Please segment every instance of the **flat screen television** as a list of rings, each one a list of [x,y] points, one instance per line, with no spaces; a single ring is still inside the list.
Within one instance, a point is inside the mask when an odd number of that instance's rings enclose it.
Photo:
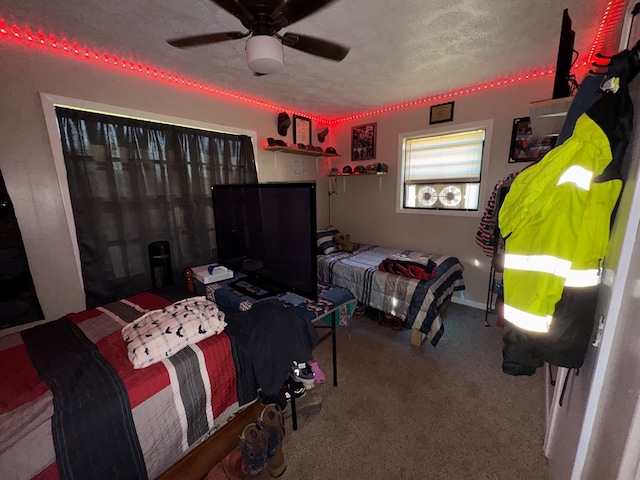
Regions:
[[[568,9],[564,9],[561,26],[561,31],[558,50],[552,98],[555,99],[569,97],[571,94],[571,70],[573,61],[574,49],[575,33],[572,29],[572,21],[568,13]]]
[[[266,183],[262,184],[212,185],[212,195],[218,262],[236,272],[244,273],[246,277],[231,283],[233,287],[254,298],[262,298],[285,292],[290,292],[313,300],[317,300],[316,227],[316,183]]]

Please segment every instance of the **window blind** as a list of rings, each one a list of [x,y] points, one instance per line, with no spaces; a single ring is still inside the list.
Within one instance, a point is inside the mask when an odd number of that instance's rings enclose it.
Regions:
[[[434,136],[411,138],[405,140],[405,183],[446,182],[479,182],[480,178],[485,132],[484,128],[468,131]]]

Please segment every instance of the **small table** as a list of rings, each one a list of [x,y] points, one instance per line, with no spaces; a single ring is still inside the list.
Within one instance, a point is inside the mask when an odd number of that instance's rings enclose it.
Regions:
[[[190,291],[206,295],[207,298],[222,307],[245,311],[250,309],[253,304],[262,301],[277,299],[286,307],[291,309],[301,317],[310,321],[316,329],[330,330],[318,338],[320,343],[331,336],[332,342],[332,353],[333,385],[337,387],[337,353],[336,330],[338,325],[348,326],[357,302],[349,290],[338,286],[318,281],[317,292],[318,299],[314,301],[297,296],[293,297],[290,293],[285,293],[274,296],[256,299],[242,293],[232,287],[231,283],[242,279],[246,276],[237,272],[232,279],[205,285],[194,278],[192,272],[188,268],[185,272],[185,278]],[[295,398],[292,393],[291,397],[293,429],[297,430],[297,420],[295,412]],[[295,299],[295,303],[290,302]]]

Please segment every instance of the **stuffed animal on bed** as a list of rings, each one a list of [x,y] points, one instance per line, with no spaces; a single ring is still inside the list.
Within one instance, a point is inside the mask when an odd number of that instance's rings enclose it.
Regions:
[[[350,253],[354,251],[359,248],[359,244],[351,241],[349,234],[345,234],[340,232],[333,237],[338,247],[338,250],[348,252]]]

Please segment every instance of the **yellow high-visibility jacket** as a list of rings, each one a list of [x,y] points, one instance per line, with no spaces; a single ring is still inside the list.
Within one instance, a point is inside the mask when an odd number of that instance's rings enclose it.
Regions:
[[[553,320],[554,309],[565,287],[587,287],[599,284],[601,263],[608,246],[611,216],[622,188],[622,180],[616,179],[601,182],[593,182],[613,160],[609,139],[600,127],[585,113],[577,120],[573,134],[566,142],[547,153],[540,162],[522,171],[515,179],[500,209],[498,222],[502,237],[506,238],[505,247],[504,284],[505,319],[518,327],[531,332],[547,332]]]

